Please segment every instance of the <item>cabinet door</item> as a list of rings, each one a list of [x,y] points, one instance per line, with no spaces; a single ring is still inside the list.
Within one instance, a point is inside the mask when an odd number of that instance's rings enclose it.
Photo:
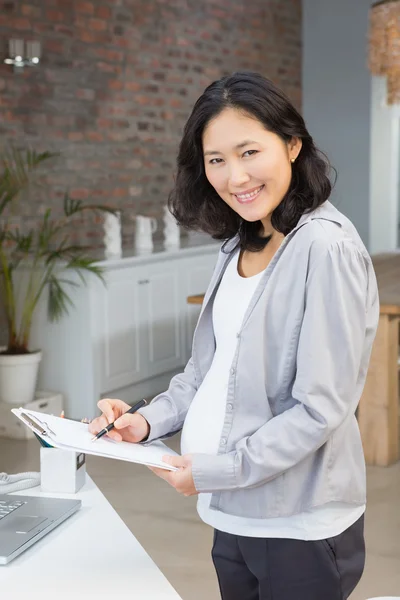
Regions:
[[[190,355],[193,334],[201,307],[187,305],[186,299],[188,295],[205,292],[216,261],[216,254],[199,257],[173,258],[150,264],[109,270],[106,274],[106,287],[97,280],[91,288],[90,298],[91,312],[91,325],[94,359],[94,373],[102,395],[180,368],[185,365]]]
[[[181,322],[180,317],[182,302],[180,295],[179,275],[181,260],[176,260],[157,264],[149,265],[145,277],[138,280],[139,296],[139,310],[141,314],[146,316],[146,325],[140,345],[141,357],[141,374],[143,378],[147,378],[162,374],[180,367],[185,362],[182,350]]]
[[[102,394],[131,384],[141,379],[140,338],[147,326],[146,317],[139,309],[139,289],[136,270],[126,268],[113,270],[106,273],[106,287],[99,282],[91,289],[92,326],[95,360],[95,371],[100,383],[100,390]]]
[[[182,270],[183,280],[183,287],[186,305],[185,312],[185,363],[190,358],[192,345],[193,336],[201,310],[201,305],[195,305],[187,304],[186,300],[187,296],[201,294],[205,293],[211,278],[217,259],[217,252],[214,254],[206,255],[202,257],[194,257],[189,260],[186,268]]]

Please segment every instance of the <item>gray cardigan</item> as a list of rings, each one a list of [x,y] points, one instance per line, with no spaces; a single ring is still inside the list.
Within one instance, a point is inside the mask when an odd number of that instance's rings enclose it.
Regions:
[[[260,280],[237,335],[237,345],[230,373],[224,423],[217,455],[195,454],[193,458],[193,477],[198,492],[212,492],[211,508],[242,517],[264,518],[289,515],[332,501],[362,504],[366,501],[365,466],[361,441],[355,413],[363,388],[379,316],[379,304],[376,280],[371,260],[356,230],[349,220],[327,201],[314,212],[302,216],[296,228],[286,237]],[[211,365],[215,350],[212,320],[212,307],[217,288],[238,240],[234,237],[221,251],[205,297],[193,341],[192,356],[183,373],[173,378],[167,391],[156,396],[150,405],[140,410],[150,424],[150,440],[169,436],[181,429],[190,404]]]

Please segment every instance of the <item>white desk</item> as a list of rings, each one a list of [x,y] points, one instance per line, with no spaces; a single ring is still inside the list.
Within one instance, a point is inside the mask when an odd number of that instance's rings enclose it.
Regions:
[[[141,600],[182,600],[91,479],[87,475],[87,483],[78,494],[72,496],[64,494],[43,494],[47,496],[80,498],[83,504],[80,510],[7,565],[0,567],[0,598],[15,600],[42,600],[46,598],[53,600],[100,600],[114,598]],[[41,495],[40,487],[18,492],[23,495]]]

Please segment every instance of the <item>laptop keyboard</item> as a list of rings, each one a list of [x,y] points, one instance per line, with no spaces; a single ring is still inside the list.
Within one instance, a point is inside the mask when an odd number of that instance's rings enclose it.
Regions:
[[[25,504],[25,502],[16,500],[12,500],[8,501],[0,500],[0,520],[2,519],[13,512],[21,506]]]

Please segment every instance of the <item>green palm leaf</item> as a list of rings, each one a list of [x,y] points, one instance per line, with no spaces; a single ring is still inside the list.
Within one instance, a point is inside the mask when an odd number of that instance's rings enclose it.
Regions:
[[[59,154],[46,151],[46,152],[39,153],[34,150],[26,150],[25,152],[13,147],[2,157],[1,164],[2,170],[0,174],[0,214],[4,211],[5,207],[11,202],[29,185],[31,173],[41,165],[45,161],[58,155]]]
[[[14,242],[15,244],[15,251],[19,253],[27,254],[31,251],[34,238],[34,233],[32,229],[28,234],[23,235],[18,229],[14,231],[6,231],[5,238]]]
[[[73,306],[73,302],[65,291],[61,283],[56,276],[51,276],[48,281],[49,287],[48,312],[51,321],[58,321],[64,314],[68,314],[69,308]]]
[[[69,217],[80,212],[87,211],[98,211],[113,214],[117,213],[116,209],[106,205],[89,204],[85,204],[80,200],[75,200],[71,198],[68,193],[64,193],[64,214]]]
[[[51,321],[56,321],[66,314],[74,304],[67,290],[86,283],[86,274],[91,274],[99,278],[105,283],[102,269],[94,259],[88,256],[89,246],[71,243],[69,226],[74,215],[87,211],[96,211],[116,214],[116,210],[112,207],[93,204],[85,204],[80,200],[74,200],[65,192],[63,200],[63,216],[53,219],[50,207],[45,211],[39,227],[26,233],[18,229],[11,229],[7,221],[0,228],[0,286],[3,294],[5,315],[9,332],[8,352],[28,352],[29,338],[34,312],[44,290],[48,290],[48,316]],[[0,158],[0,214],[19,197],[21,193],[29,188],[33,173],[42,163],[59,155],[51,152],[39,152],[30,149],[20,150],[13,147]],[[17,316],[19,304],[14,286],[14,279],[19,266],[24,266],[24,278],[27,273],[27,282],[24,292],[20,318]],[[75,272],[78,278],[70,278],[64,274],[71,271]]]
[[[95,260],[82,256],[74,256],[68,263],[65,268],[73,270],[77,273],[81,280],[84,285],[86,285],[86,281],[82,272],[82,271],[86,271],[91,273],[100,278],[104,282],[103,269],[99,266]]]

